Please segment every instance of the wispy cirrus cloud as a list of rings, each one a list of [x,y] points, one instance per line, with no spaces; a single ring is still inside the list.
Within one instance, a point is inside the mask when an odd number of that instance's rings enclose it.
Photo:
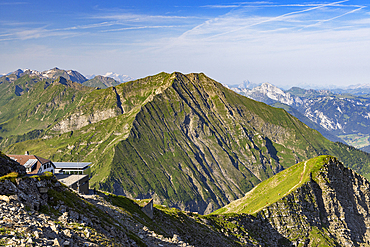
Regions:
[[[167,15],[153,15],[137,14],[127,13],[124,13],[120,14],[100,15],[98,15],[91,18],[100,19],[104,19],[121,20],[135,22],[151,21],[176,20],[197,19],[204,19],[204,17],[188,16]]]
[[[244,32],[248,33],[252,30],[262,31],[266,31],[270,29],[275,30],[290,30],[301,31],[308,28],[318,27],[325,23],[331,22],[344,16],[352,14],[366,8],[366,6],[356,5],[348,5],[344,4],[349,0],[343,0],[330,3],[301,4],[278,5],[267,2],[252,3],[253,6],[262,8],[267,7],[273,7],[278,8],[285,6],[295,7],[300,9],[274,16],[267,16],[255,15],[251,16],[249,12],[245,13],[243,11],[245,5],[242,4],[238,5],[238,9],[233,10],[222,16],[210,19],[183,33],[178,39],[185,39],[189,38],[196,39],[204,39],[209,40],[222,38],[231,39],[234,34],[238,36]],[[247,3],[247,7],[251,6],[251,3]]]
[[[8,1],[10,2],[0,2],[0,5],[21,5],[28,4],[28,2],[14,2]]]
[[[33,39],[40,39],[50,37],[64,37],[62,38],[75,36],[79,34],[78,32],[73,32],[70,30],[75,30],[74,28],[56,29],[51,29],[46,27],[48,26],[42,26],[44,27],[39,27],[31,28],[33,27],[25,28],[27,27],[17,28],[7,29],[7,30],[0,33],[0,41],[8,41],[21,40],[23,41]]]
[[[200,7],[207,8],[212,8],[221,9],[226,8],[224,9],[231,8],[267,8],[288,7],[313,7],[324,4],[329,4],[327,3],[302,3],[282,4],[278,4],[275,2],[259,1],[261,2],[242,2],[233,4],[215,5],[205,5]],[[344,0],[346,1],[342,1],[334,3],[329,3],[330,5],[338,7],[359,7],[363,5],[348,4],[344,4],[342,3],[347,2],[350,0]]]
[[[260,6],[273,5],[273,2],[265,1],[257,1],[253,2],[242,2],[230,4],[225,4],[209,5],[205,5],[200,7],[207,8],[226,8],[230,8],[243,7],[241,6],[248,7],[253,7]]]
[[[122,31],[133,30],[150,29],[158,29],[173,28],[180,27],[178,26],[173,26],[175,25],[169,26],[162,25],[160,26],[151,26],[147,25],[149,26],[137,26],[127,27],[112,29],[103,30],[100,32],[113,32]]]

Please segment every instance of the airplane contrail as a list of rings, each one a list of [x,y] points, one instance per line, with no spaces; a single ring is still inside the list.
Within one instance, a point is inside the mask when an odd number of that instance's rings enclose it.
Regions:
[[[302,30],[306,28],[319,25],[325,22],[331,21],[333,20],[344,16],[358,11],[364,8],[365,8],[365,6],[361,6],[363,7],[360,7],[354,10],[352,10],[338,16],[325,20],[320,21],[314,24],[312,24],[302,27],[304,28],[302,28],[298,30]]]

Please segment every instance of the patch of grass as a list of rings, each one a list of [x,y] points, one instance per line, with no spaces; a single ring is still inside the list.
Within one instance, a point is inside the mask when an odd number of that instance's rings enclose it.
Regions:
[[[16,178],[20,176],[19,175],[17,172],[12,172],[8,174],[1,177],[0,176],[0,181],[9,180],[14,183],[16,182]]]
[[[314,226],[311,230],[309,236],[310,242],[310,246],[322,247],[339,246],[339,244],[332,238],[330,236],[328,232],[325,228],[319,229],[318,228]]]
[[[132,200],[126,197],[112,194],[108,194],[108,196],[106,199],[114,205],[119,207],[123,209],[126,213],[130,214],[131,216],[135,214],[135,213],[145,218],[146,217],[148,217],[141,211],[141,207]]]
[[[46,179],[50,180],[51,179],[55,178],[53,173],[48,171],[44,172],[44,173],[40,175],[35,175],[30,177],[33,178],[34,178],[38,180],[39,181]]]

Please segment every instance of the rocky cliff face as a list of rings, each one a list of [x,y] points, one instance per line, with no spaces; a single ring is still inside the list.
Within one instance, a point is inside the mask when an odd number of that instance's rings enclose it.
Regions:
[[[71,131],[79,129],[90,124],[94,123],[114,117],[118,116],[120,112],[116,110],[118,109],[107,109],[105,110],[98,111],[88,114],[83,113],[85,112],[74,113],[70,116],[65,118],[53,126],[51,130],[56,131],[61,133],[65,133]]]

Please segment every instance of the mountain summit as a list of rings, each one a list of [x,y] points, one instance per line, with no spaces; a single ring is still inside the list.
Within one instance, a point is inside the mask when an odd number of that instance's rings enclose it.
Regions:
[[[34,70],[27,69],[23,71],[22,69],[19,69],[9,74],[4,76],[8,78],[8,82],[9,80],[13,81],[25,75],[29,75],[31,77],[36,77],[40,79],[58,79],[59,77],[63,77],[68,80],[75,82],[82,83],[88,80],[83,76],[83,75],[76,71],[72,70],[62,70],[56,67],[55,68],[41,72]],[[12,75],[16,77],[12,77],[12,76]]]

